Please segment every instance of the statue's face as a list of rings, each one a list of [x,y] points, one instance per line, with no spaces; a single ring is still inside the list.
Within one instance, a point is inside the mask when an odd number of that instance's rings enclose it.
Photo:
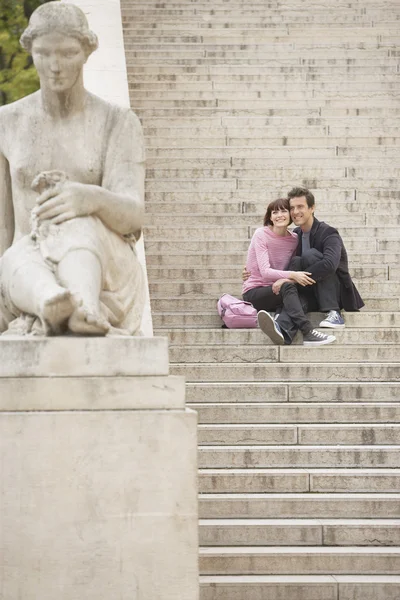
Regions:
[[[40,79],[41,87],[58,93],[65,92],[72,88],[80,76],[83,66],[87,59],[87,56],[79,40],[73,37],[67,36],[57,32],[54,32],[37,37],[33,42],[32,47],[32,57]]]

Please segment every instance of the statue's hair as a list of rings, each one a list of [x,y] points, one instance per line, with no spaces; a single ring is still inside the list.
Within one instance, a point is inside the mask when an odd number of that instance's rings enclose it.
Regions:
[[[21,46],[31,54],[32,44],[35,38],[56,31],[75,38],[81,42],[88,56],[98,47],[98,40],[96,34],[89,29],[88,22],[84,13],[80,8],[72,4],[56,1],[52,1],[39,6],[31,15],[28,26],[23,33],[20,39]]]

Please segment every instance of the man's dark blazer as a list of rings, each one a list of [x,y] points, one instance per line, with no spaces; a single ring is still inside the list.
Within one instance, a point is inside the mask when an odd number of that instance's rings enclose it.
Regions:
[[[314,248],[323,254],[323,258],[319,261],[306,268],[311,274],[312,278],[318,282],[334,272],[337,274],[340,284],[340,297],[341,307],[348,311],[357,311],[364,306],[364,304],[349,274],[347,253],[342,240],[337,230],[324,222],[320,222],[314,217],[313,223],[310,233],[310,248]],[[299,235],[299,241],[296,254],[301,256],[302,248],[302,232],[300,227],[293,229]]]

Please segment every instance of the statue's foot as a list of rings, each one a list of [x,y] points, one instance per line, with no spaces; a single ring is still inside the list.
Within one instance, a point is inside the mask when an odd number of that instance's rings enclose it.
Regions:
[[[106,335],[110,327],[107,321],[104,320],[96,311],[88,309],[88,308],[80,304],[74,311],[70,317],[68,323],[68,327],[72,332],[83,335]]]
[[[75,304],[71,293],[67,290],[61,287],[59,292],[53,294],[44,300],[41,310],[41,317],[46,327],[48,333],[60,333],[64,324],[65,324],[72,314],[75,308]]]

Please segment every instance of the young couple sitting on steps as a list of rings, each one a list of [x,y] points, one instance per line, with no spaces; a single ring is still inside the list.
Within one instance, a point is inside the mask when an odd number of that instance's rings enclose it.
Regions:
[[[243,272],[243,299],[252,303],[258,312],[258,320],[261,330],[276,344],[291,344],[298,330],[302,332],[304,346],[317,346],[331,343],[336,340],[335,335],[326,335],[314,329],[307,315],[310,310],[328,313],[319,324],[319,328],[341,329],[346,327],[340,310],[358,311],[364,304],[349,274],[347,254],[342,240],[337,230],[314,217],[315,202],[313,194],[307,188],[294,188],[288,193],[288,198],[275,200],[269,204],[264,219],[264,226],[255,231],[249,247],[246,266]],[[297,227],[292,231],[287,229],[292,221]],[[275,312],[274,319],[267,311]]]

